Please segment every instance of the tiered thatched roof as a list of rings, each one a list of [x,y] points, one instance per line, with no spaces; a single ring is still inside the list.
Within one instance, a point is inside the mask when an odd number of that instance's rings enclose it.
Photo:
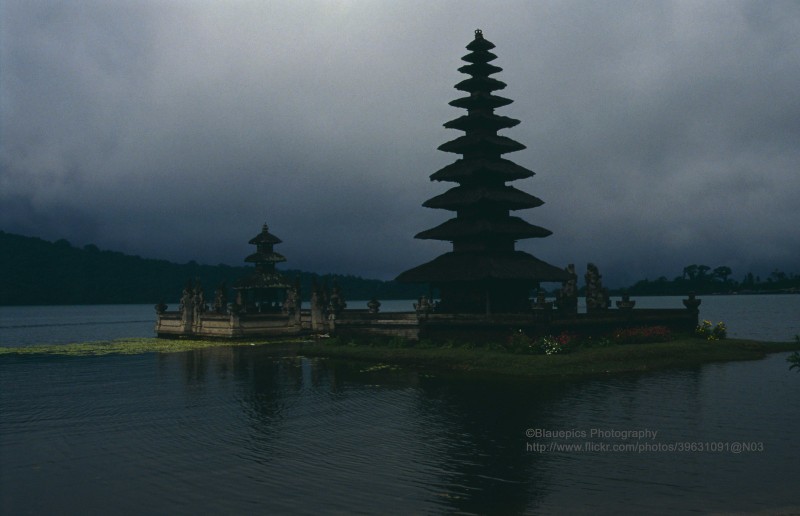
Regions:
[[[283,275],[275,270],[275,264],[286,261],[285,257],[273,250],[274,245],[282,242],[279,238],[269,232],[268,225],[264,224],[261,232],[248,242],[256,246],[256,252],[246,257],[245,261],[257,265],[253,274],[237,282],[235,286],[236,289],[259,289],[288,288],[289,284]]]
[[[458,69],[471,77],[458,83],[455,88],[469,94],[449,103],[453,106],[467,109],[467,114],[446,123],[444,127],[465,131],[463,135],[440,146],[439,150],[460,154],[461,158],[431,175],[431,180],[455,182],[459,185],[425,202],[423,206],[457,212],[456,216],[434,228],[418,233],[415,238],[453,241],[454,250],[427,263],[402,273],[397,279],[401,281],[428,283],[443,287],[450,283],[482,282],[478,287],[487,293],[486,281],[498,280],[524,283],[532,287],[542,281],[563,281],[570,277],[564,270],[546,263],[529,254],[514,250],[514,243],[519,239],[547,237],[551,231],[528,223],[520,218],[509,216],[509,211],[534,208],[543,204],[542,200],[504,183],[533,176],[533,172],[506,159],[501,155],[524,149],[524,145],[496,132],[518,125],[518,120],[495,114],[493,109],[513,103],[509,99],[497,96],[493,92],[505,88],[505,83],[489,76],[503,70],[489,63],[497,57],[490,51],[494,47],[478,29],[473,40],[466,48],[471,52],[462,58],[468,64]]]

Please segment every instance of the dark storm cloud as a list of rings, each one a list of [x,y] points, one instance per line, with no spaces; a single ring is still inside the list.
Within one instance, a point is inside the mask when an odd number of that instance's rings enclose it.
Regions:
[[[412,235],[446,220],[448,213],[419,206],[450,186],[428,181],[429,175],[456,158],[434,149],[459,134],[440,125],[461,114],[446,103],[461,95],[451,87],[462,78],[456,70],[476,27],[496,44],[504,95],[516,101],[500,113],[522,120],[522,124],[504,133],[529,147],[508,157],[538,173],[533,179],[514,183],[548,203],[519,215],[554,232],[547,240],[520,242],[520,247],[556,264],[596,262],[611,284],[644,277],[675,276],[689,263],[731,266],[736,274],[780,268],[797,272],[800,177],[800,102],[794,90],[800,82],[800,6],[794,2],[555,2],[551,3],[393,2],[83,2],[73,3],[8,1],[2,4],[0,229],[173,260],[239,264],[264,220],[285,242],[279,247],[291,267],[389,278],[448,249],[447,244],[415,240]]]

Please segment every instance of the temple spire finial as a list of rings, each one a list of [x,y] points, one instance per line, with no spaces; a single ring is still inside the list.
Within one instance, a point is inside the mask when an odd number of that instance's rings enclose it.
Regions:
[[[483,37],[482,31],[481,29],[477,29],[474,31],[476,39],[482,39]]]

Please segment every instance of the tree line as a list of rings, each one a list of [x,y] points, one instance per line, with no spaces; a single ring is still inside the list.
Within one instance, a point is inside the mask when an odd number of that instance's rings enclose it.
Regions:
[[[775,269],[763,279],[749,271],[740,281],[734,280],[732,268],[725,266],[719,266],[712,269],[709,265],[691,264],[683,268],[682,275],[670,280],[662,276],[653,281],[646,279],[637,282],[629,288],[623,290],[632,295],[684,295],[689,292],[694,292],[698,294],[728,294],[781,293],[800,293],[800,274],[791,274]]]
[[[178,264],[164,260],[148,259],[112,251],[101,250],[92,243],[80,248],[63,239],[54,242],[0,231],[0,305],[120,304],[176,303],[186,282],[200,282],[207,294],[206,299],[212,299],[214,290],[224,283],[232,300],[235,281],[253,273],[253,266],[201,265],[194,261]],[[407,299],[419,297],[421,286],[366,279],[351,275],[317,274],[290,269],[280,271],[292,282],[300,280],[302,298],[308,301],[313,283],[331,288],[335,282],[341,288],[347,299]]]
[[[253,273],[253,266],[201,265],[194,261],[180,264],[103,250],[92,244],[77,248],[64,239],[54,242],[0,231],[0,305],[23,305],[176,303],[186,282],[199,282],[203,285],[207,299],[212,299],[214,290],[221,284],[226,284],[229,299],[233,299],[234,281]],[[764,278],[748,272],[740,281],[733,280],[733,271],[727,266],[712,267],[693,264],[685,266],[682,274],[670,280],[663,276],[653,280],[643,279],[625,289],[612,289],[613,294],[627,293],[631,295],[685,295],[691,291],[699,294],[734,293],[800,292],[800,275],[785,273],[776,269]],[[313,283],[331,288],[336,282],[347,300],[381,299],[415,299],[428,291],[426,286],[367,279],[352,275],[322,275],[291,269],[280,271],[292,282],[299,278],[303,300],[309,300]]]

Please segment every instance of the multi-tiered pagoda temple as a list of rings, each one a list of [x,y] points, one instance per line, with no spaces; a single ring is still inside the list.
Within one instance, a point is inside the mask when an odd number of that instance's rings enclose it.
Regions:
[[[168,307],[162,303],[156,306],[157,318],[155,330],[157,335],[164,338],[220,338],[229,339],[259,337],[280,337],[300,334],[314,326],[308,313],[303,321],[298,285],[290,285],[280,272],[276,270],[275,265],[287,259],[273,250],[275,244],[282,243],[280,239],[269,232],[268,226],[264,224],[260,233],[248,242],[256,246],[256,251],[244,260],[255,264],[254,272],[234,284],[236,292],[236,301],[228,305],[225,284],[220,285],[215,292],[213,307],[209,310],[202,287],[199,282],[194,286],[189,282],[183,292],[178,310],[168,312]],[[322,322],[316,326],[325,326]]]
[[[256,252],[246,257],[244,262],[255,263],[255,271],[249,276],[237,282],[234,287],[237,292],[237,303],[247,312],[276,312],[281,310],[287,290],[290,286],[283,275],[276,270],[276,264],[287,261],[285,257],[274,251],[274,245],[282,242],[278,237],[270,233],[268,225],[264,224],[260,233],[250,240],[249,244],[256,246]]]
[[[514,247],[517,240],[550,236],[551,231],[510,215],[509,211],[539,207],[544,201],[505,183],[534,176],[533,172],[502,157],[506,153],[522,150],[525,146],[507,137],[498,135],[498,131],[516,126],[520,121],[495,114],[494,109],[510,104],[514,101],[492,94],[507,85],[489,76],[503,70],[489,63],[498,57],[489,51],[496,46],[484,38],[481,30],[476,30],[474,40],[466,47],[470,52],[461,59],[469,63],[458,70],[471,76],[454,86],[469,95],[450,102],[451,106],[467,109],[467,114],[446,123],[444,127],[464,131],[464,135],[440,146],[439,150],[463,155],[460,159],[431,175],[431,180],[454,182],[457,186],[425,202],[422,206],[453,211],[456,216],[440,225],[417,234],[414,238],[452,241],[453,250],[429,262],[400,274],[397,281],[427,283],[440,290],[441,300],[438,311],[444,313],[517,313],[530,311],[530,292],[542,282],[559,282],[569,280],[572,275]]]

